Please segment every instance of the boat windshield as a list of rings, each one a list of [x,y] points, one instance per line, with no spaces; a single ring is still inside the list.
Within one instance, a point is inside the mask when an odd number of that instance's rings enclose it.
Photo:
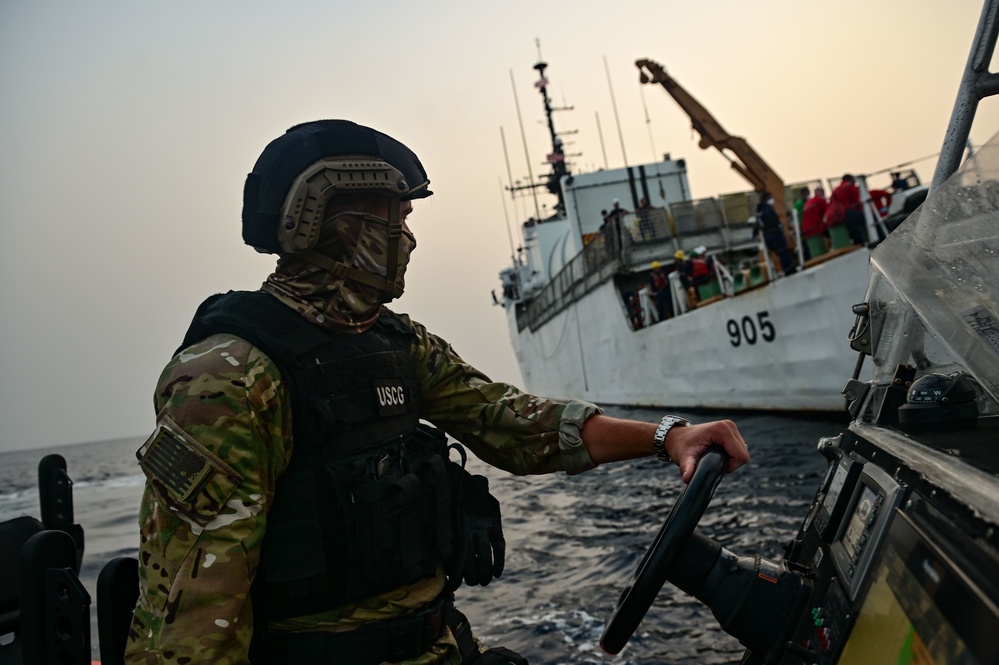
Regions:
[[[978,383],[980,414],[999,414],[999,137],[998,133],[942,185],[933,189],[924,204],[872,252],[868,300],[872,313],[883,313],[883,324],[875,353],[875,384],[887,385],[898,365],[913,365],[919,373],[965,371]]]

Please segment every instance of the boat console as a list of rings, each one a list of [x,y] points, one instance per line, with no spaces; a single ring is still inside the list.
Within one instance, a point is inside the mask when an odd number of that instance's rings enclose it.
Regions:
[[[937,451],[925,437],[912,437],[890,429],[856,427],[819,445],[831,463],[797,537],[787,546],[787,560],[801,566],[814,585],[811,599],[785,645],[785,663],[999,663],[999,535],[995,526],[999,487],[995,465],[999,450],[982,462],[992,468],[979,468],[954,455],[999,444],[999,417],[983,417],[974,433],[949,442],[959,450]]]

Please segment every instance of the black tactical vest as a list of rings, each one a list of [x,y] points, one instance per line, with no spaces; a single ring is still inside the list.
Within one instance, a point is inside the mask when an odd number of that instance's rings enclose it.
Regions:
[[[452,528],[446,440],[443,434],[418,423],[419,384],[409,348],[416,334],[385,308],[373,328],[360,334],[336,334],[323,331],[265,292],[231,292],[211,297],[201,305],[184,340],[184,347],[222,331],[243,338],[265,352],[278,366],[292,393],[294,442],[290,465],[277,482],[273,505],[268,507],[267,527],[252,595],[257,618],[277,619],[317,613],[434,575],[438,565],[451,556]]]

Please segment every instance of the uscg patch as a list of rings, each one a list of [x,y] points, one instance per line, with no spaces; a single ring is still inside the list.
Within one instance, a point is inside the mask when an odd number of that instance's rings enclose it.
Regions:
[[[380,416],[392,416],[405,414],[407,409],[406,405],[407,399],[404,386],[402,379],[382,379],[374,381],[375,390],[378,407],[378,412]]]

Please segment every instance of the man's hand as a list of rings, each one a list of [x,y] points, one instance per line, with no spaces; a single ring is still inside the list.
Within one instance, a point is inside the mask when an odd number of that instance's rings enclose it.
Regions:
[[[693,475],[697,462],[711,445],[721,445],[728,456],[725,471],[730,473],[750,460],[746,444],[734,423],[728,419],[696,425],[675,426],[670,429],[664,443],[667,453],[679,465],[684,483],[688,482]],[[599,465],[604,463],[644,457],[654,454],[653,440],[658,424],[615,418],[603,415],[594,415],[587,419],[581,432],[584,445],[593,463]]]
[[[700,424],[671,428],[665,440],[666,449],[670,456],[680,467],[683,483],[688,483],[693,475],[699,460],[712,445],[721,445],[728,456],[724,472],[730,473],[749,461],[750,457],[747,446],[734,422],[727,419]]]

